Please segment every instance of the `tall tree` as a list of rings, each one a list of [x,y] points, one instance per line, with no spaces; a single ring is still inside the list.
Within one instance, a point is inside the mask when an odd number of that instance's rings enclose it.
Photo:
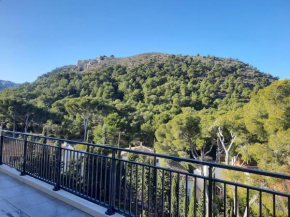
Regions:
[[[13,127],[13,131],[16,131],[16,125],[19,118],[19,116],[23,103],[24,102],[20,99],[16,98],[2,98],[0,104],[2,115],[6,117],[9,121],[10,123],[12,122]]]
[[[176,216],[179,211],[177,208],[177,191],[179,190],[178,187],[179,183],[178,182],[178,178],[176,174],[173,177],[172,181],[171,194],[171,204],[172,216]]]
[[[84,97],[79,99],[80,98],[71,99],[66,102],[65,107],[68,113],[73,116],[77,117],[78,115],[82,118],[83,122],[84,132],[83,140],[86,141],[87,137],[87,132],[89,124],[90,121],[93,115],[98,113],[99,112],[104,108],[104,104],[102,100],[96,98],[88,97]]]
[[[190,200],[189,206],[188,210],[189,209],[188,213],[188,217],[195,217],[194,214],[194,209],[196,205],[195,202],[196,204],[196,200],[195,189],[194,184],[193,184],[191,189]]]

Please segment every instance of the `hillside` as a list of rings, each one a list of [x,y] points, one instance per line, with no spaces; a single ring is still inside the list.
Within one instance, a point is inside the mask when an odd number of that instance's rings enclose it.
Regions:
[[[131,57],[121,58],[115,58],[113,54],[109,57],[105,56],[100,56],[94,59],[84,60],[79,60],[76,65],[68,65],[57,68],[39,77],[39,79],[46,77],[59,72],[67,72],[71,71],[80,72],[93,71],[102,69],[109,66],[120,65],[125,66],[129,68],[131,68],[138,65],[147,63],[149,61],[160,62],[160,63],[165,61],[165,59],[169,56],[168,54],[158,53],[146,53],[144,54],[136,55]]]
[[[9,81],[0,80],[0,91],[7,88],[11,87],[15,87],[18,85],[14,83]]]
[[[48,120],[57,125],[62,135],[78,137],[82,134],[81,129],[82,122],[78,117],[75,121],[65,108],[66,100],[73,98],[80,98],[91,97],[103,100],[107,104],[114,108],[112,112],[117,112],[126,124],[122,130],[130,136],[130,141],[146,136],[150,139],[160,124],[168,122],[173,117],[189,107],[196,110],[209,109],[229,110],[237,108],[248,102],[251,93],[271,84],[276,79],[270,75],[262,73],[252,66],[230,58],[220,58],[212,56],[192,56],[172,55],[157,53],[149,53],[126,58],[107,57],[103,56],[93,60],[79,61],[75,66],[65,66],[39,77],[35,82],[20,85],[12,91],[8,89],[1,92],[0,97],[10,97],[12,94],[52,113],[56,113],[59,115],[43,116],[41,121],[44,125]],[[92,139],[92,132],[98,123],[96,120],[89,127]],[[43,125],[39,123],[35,126],[31,125],[30,130],[41,130],[34,127]]]

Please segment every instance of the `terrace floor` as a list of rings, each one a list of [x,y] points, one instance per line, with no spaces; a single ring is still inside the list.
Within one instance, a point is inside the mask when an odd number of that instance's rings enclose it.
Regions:
[[[55,216],[62,217],[89,217],[89,215],[79,210],[36,189],[31,187],[26,184],[7,175],[0,172],[0,217],[8,216],[9,217],[51,217]]]

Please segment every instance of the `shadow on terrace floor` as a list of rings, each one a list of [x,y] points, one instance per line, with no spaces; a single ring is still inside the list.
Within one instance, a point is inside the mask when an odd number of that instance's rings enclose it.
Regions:
[[[21,182],[7,175],[0,172],[0,217],[8,216],[9,217],[51,217],[55,216],[62,217],[90,217],[87,214],[71,206],[48,195]]]

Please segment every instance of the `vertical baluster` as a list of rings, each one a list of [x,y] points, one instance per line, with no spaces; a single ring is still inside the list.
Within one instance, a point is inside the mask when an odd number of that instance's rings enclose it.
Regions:
[[[15,140],[14,143],[13,154],[14,168],[17,169],[17,144],[16,146],[17,140]]]
[[[18,161],[19,163],[18,158],[18,140],[16,140],[15,143],[15,168],[18,169],[19,168],[18,165]]]
[[[151,193],[151,173],[150,169],[152,168],[148,167],[149,172],[148,179],[148,186],[149,184],[148,189],[148,216],[150,216],[150,207]]]
[[[40,144],[36,145],[38,146],[38,153],[37,151],[38,159],[37,165],[38,167],[38,177],[41,178],[41,166],[40,161],[41,163],[41,157],[40,152],[41,154],[40,149],[41,151],[41,145]]]
[[[127,206],[126,202],[127,198],[127,164],[129,163],[125,162],[124,165],[125,163],[124,167],[125,165],[125,169],[124,173],[125,171],[124,178],[124,211],[126,211]]]
[[[157,170],[158,169],[154,168],[154,200],[155,198],[154,205],[154,216],[156,217],[157,215],[157,187],[158,183],[157,176]],[[156,166],[156,157],[154,157],[154,166]]]
[[[34,158],[35,162],[34,160],[34,165],[35,169],[34,174],[37,178],[38,174],[38,161],[37,163],[38,157],[38,153],[37,155],[38,151],[38,146],[35,142],[34,144],[34,148],[35,146],[34,151],[35,153]]]
[[[141,216],[143,217],[144,203],[144,180],[145,166],[142,166],[142,183],[141,198]]]
[[[12,167],[16,168],[15,167],[15,140],[12,140],[12,144],[11,148],[12,146],[11,151],[11,159]]]
[[[208,186],[208,197],[209,199],[208,204],[209,202],[208,206],[208,209],[209,217],[212,217],[212,169],[213,169],[210,165],[209,167],[209,172],[208,179],[209,177]],[[203,199],[206,200],[206,198]]]
[[[101,198],[102,194],[101,196],[102,186],[102,178],[103,174],[102,176],[103,172],[103,158],[99,159],[101,160],[100,169],[100,178],[99,193],[99,199],[101,203]]]
[[[260,194],[259,207],[260,217],[262,216],[262,193],[260,190]]]
[[[45,144],[44,148],[43,157],[44,173],[44,177],[47,181],[48,180],[47,173],[48,166],[47,163],[47,147]]]
[[[32,138],[30,139],[32,143],[33,149],[32,150],[33,156],[32,160],[33,158],[33,165],[32,163],[33,167],[33,173],[32,173],[34,177],[36,173],[36,146],[34,142],[35,142],[35,138],[34,137],[30,137]]]
[[[5,150],[5,154],[6,156],[5,161],[6,165],[9,165],[9,147],[10,141],[7,137],[6,140],[4,137],[4,141],[5,145],[4,143]]]
[[[9,146],[9,163],[11,167],[13,167],[12,156],[12,150],[13,140],[11,140]]]
[[[116,189],[117,181],[116,182],[117,178],[117,165],[116,154],[118,153],[115,153],[112,160],[113,160],[113,171],[112,175],[113,173],[112,188],[112,205],[114,208],[115,211],[116,201],[116,191],[117,187]],[[113,151],[116,152],[116,150]]]
[[[42,146],[42,169],[43,167],[42,171],[42,175],[44,179],[46,179],[45,174],[45,167],[46,169],[45,162],[45,156],[46,144],[46,140],[45,140]]]
[[[53,182],[57,183],[56,182],[56,173],[57,175],[56,171],[57,167],[56,161],[57,163],[56,158],[57,160],[56,156],[57,158],[57,149],[55,147],[51,149],[55,150],[54,151],[53,155],[52,153],[51,162],[52,160],[51,165],[52,165],[51,170],[53,173],[53,178],[52,176]]]
[[[170,170],[169,175],[169,189],[170,187],[169,194],[169,217],[171,217],[171,202],[172,198],[171,200],[172,190],[172,173]]]
[[[31,162],[30,157],[30,153],[29,149],[30,151],[30,146],[29,142],[27,142],[27,146],[26,161],[26,173],[27,173],[29,174],[31,170]],[[24,164],[25,148],[25,139],[23,142],[23,164],[22,169],[23,171]]]
[[[109,207],[107,211],[106,212],[107,215],[111,215],[115,214],[114,205],[115,207],[115,188],[116,182],[115,184],[116,170],[115,168],[116,166],[115,162],[116,163],[115,159],[116,155],[116,151],[114,150],[112,150],[112,158],[110,160],[110,175],[109,198]]]
[[[224,182],[224,217],[226,217],[226,201],[227,197],[226,192],[226,185]]]
[[[14,167],[13,162],[13,146],[14,140],[11,140],[10,149],[10,161],[11,167]]]
[[[99,180],[98,182],[99,172],[99,159],[97,156],[96,163],[96,172],[95,187],[95,199],[97,199],[98,192],[98,188]]]
[[[22,154],[21,156],[22,150],[21,140],[19,140],[18,143],[18,155],[17,153],[18,159],[18,170],[22,170],[21,163],[21,158]]]
[[[57,171],[56,178],[56,183],[54,188],[52,189],[55,191],[56,191],[60,190],[61,174],[61,165],[62,149],[60,142],[57,147],[57,166],[56,173]]]
[[[204,179],[204,185],[203,198],[204,198],[203,203],[203,215],[206,216],[206,188],[207,182],[206,184],[206,179]]]
[[[15,140],[14,150],[14,154],[13,158],[14,156],[14,162],[16,170],[18,167],[17,153],[17,140]]]
[[[290,216],[290,197],[288,197],[288,216]]]
[[[2,156],[0,160],[2,161],[1,163],[7,164],[6,161],[7,163],[6,156],[7,158],[7,153],[6,148],[7,150],[6,145],[6,141],[5,143],[6,138],[4,136],[2,131],[2,137],[1,141],[2,143],[1,148],[1,152]]]
[[[107,195],[107,171],[108,167],[107,169],[108,165],[108,160],[109,159],[105,158],[105,163],[104,176],[105,174],[104,179],[104,201],[102,202],[106,203]]]
[[[64,158],[65,166],[65,182],[64,186],[65,185],[64,187],[69,188],[68,184],[69,176],[69,162],[70,164],[69,159],[70,159],[69,156],[70,152],[69,149],[64,149],[65,155],[65,160]]]
[[[22,152],[22,144],[20,139],[18,142],[18,169],[21,170],[22,170],[21,162]]]
[[[34,167],[33,162],[33,143],[31,142],[31,138],[30,141],[28,141],[30,147],[29,150],[30,151],[29,154],[30,167],[29,171],[32,176],[33,176]]]
[[[51,159],[53,156],[53,147],[49,146],[51,147],[48,147],[48,155],[47,159],[48,167],[48,180],[52,182],[54,182],[53,177],[54,173],[52,173],[52,170]]]
[[[9,151],[10,145],[10,141],[7,137],[5,146],[6,154],[6,164],[9,165],[10,165],[9,159],[10,155],[9,157],[10,149]]]
[[[33,149],[32,145],[30,141],[28,141],[27,144],[27,149],[28,155],[27,153],[27,158],[29,161],[29,170],[27,170],[27,167],[28,165],[26,161],[26,171],[27,171],[31,174],[29,175],[33,175],[33,157],[32,159],[33,153]]]
[[[91,194],[90,192],[91,198],[94,198],[94,193],[93,189],[94,185],[95,181],[94,183],[95,177],[95,156],[92,155],[92,163],[91,178],[91,187],[90,185],[91,189]],[[93,154],[93,151],[92,152]]]
[[[13,144],[15,140],[11,140],[10,149],[10,161],[11,167],[14,167],[13,162]]]
[[[76,158],[76,153],[75,151],[71,152],[73,153],[73,158],[72,165],[73,163],[72,168],[72,188],[75,192],[77,188],[75,187],[76,185],[76,175],[75,177],[76,170],[75,166]]]
[[[67,176],[67,180],[66,187],[70,189],[70,190],[72,189],[71,182],[72,177],[70,176],[72,176],[71,173],[72,159],[71,155],[72,151],[68,149],[67,156],[68,160],[67,158],[67,174],[66,172]]]
[[[17,144],[18,140],[15,140],[15,151],[14,149],[15,156],[14,154],[15,160],[15,168],[18,169],[18,145]]]
[[[273,194],[273,217],[277,216],[276,215],[276,201],[275,194]]]
[[[161,197],[162,195],[161,206],[162,217],[164,217],[164,210],[163,212],[164,208],[164,186],[165,176],[165,172],[166,171],[162,170],[162,193]]]
[[[249,200],[249,188],[247,188],[247,217],[251,216],[249,215],[250,213]]]
[[[27,136],[25,136],[24,139],[24,149],[23,164],[23,171],[22,169],[21,176],[27,175],[26,174],[26,165],[27,151]]]
[[[185,217],[187,217],[188,209],[188,175],[186,175],[185,178],[185,186],[186,184],[185,189]]]
[[[83,153],[81,153],[77,152],[77,160],[78,158],[77,165],[77,175],[79,182],[79,186],[78,186],[79,188],[78,193],[81,194],[82,194],[82,175],[83,171],[82,164]]]
[[[121,195],[122,181],[122,166],[123,162],[121,161],[119,161],[119,190],[118,194],[119,198],[118,200],[119,204],[118,203],[118,208],[121,209]]]
[[[22,168],[23,164],[22,159],[23,153],[23,149],[22,140],[19,140],[19,145],[18,143],[19,147],[18,156],[19,168],[18,168],[21,172],[23,170],[23,166]]]
[[[133,166],[131,162],[130,164],[130,187],[129,202],[129,213],[131,216],[132,210],[132,190],[133,182],[132,184],[133,180],[132,178],[133,172]]]
[[[179,200],[180,192],[179,194],[180,190],[180,175],[181,174],[177,173],[177,208],[176,213],[177,211],[177,217],[179,217],[179,210],[180,212],[179,207],[180,207],[179,204]]]
[[[43,180],[44,178],[43,171],[44,167],[43,162],[43,157],[44,145],[42,144],[41,143],[40,148],[41,152],[39,153],[40,157],[40,163],[39,161],[40,167],[40,176]]]
[[[64,187],[65,187],[65,177],[66,177],[65,173],[66,157],[66,150],[65,148],[61,150],[62,154],[61,163],[61,178],[62,176],[61,181],[62,179],[61,183],[61,186]]]
[[[87,180],[87,188],[86,195],[89,196],[89,190],[90,176],[90,172],[92,171],[91,168],[91,155],[89,154],[87,154],[87,176],[86,174]]]
[[[196,197],[197,191],[197,179],[198,178],[194,177],[194,216],[196,216],[197,206],[196,207],[197,201],[197,195]]]
[[[4,164],[3,163],[3,150],[4,138],[3,131],[1,131],[0,138],[0,165]]]
[[[50,146],[48,146],[46,150],[46,162],[47,170],[46,168],[47,177],[46,175],[47,179],[47,180],[51,181],[51,179],[50,174],[51,176],[50,171],[50,155],[51,157],[50,150]]]
[[[11,165],[11,161],[10,163],[11,159],[11,140],[7,140],[7,148],[6,146],[7,152],[7,162],[10,167]]]
[[[38,171],[37,162],[37,149],[38,147],[34,141],[33,145],[34,143],[34,176],[37,176]]]
[[[84,195],[84,191],[85,179],[85,170],[84,172],[85,168],[84,163],[85,155],[87,154],[81,153],[80,156],[80,160],[79,162],[80,166],[79,164],[80,170],[80,189],[79,193]]]
[[[135,205],[135,215],[139,216],[138,215],[138,206],[137,208],[138,204],[138,164],[134,165],[136,166],[136,178],[135,176],[136,181],[135,179],[136,185],[136,190]]]

